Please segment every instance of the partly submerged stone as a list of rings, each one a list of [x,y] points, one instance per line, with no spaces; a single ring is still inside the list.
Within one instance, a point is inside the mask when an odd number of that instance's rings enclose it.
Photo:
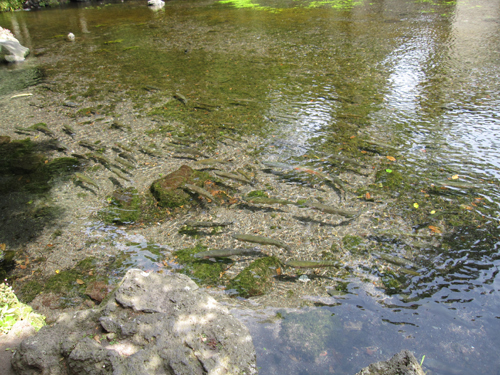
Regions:
[[[277,273],[277,269],[281,267],[282,263],[278,258],[272,256],[255,260],[249,266],[244,269],[233,279],[228,284],[227,289],[235,289],[239,295],[246,298],[248,297],[262,295],[266,293],[270,288],[272,283],[272,279]]]
[[[198,186],[203,187],[203,183],[210,177],[207,173],[196,171],[186,165],[183,165],[177,170],[153,182],[150,189],[153,195],[161,207],[172,208],[180,207],[189,203],[194,202],[190,195],[181,187],[186,183]]]
[[[141,214],[141,199],[136,189],[132,187],[127,188],[120,188],[114,191],[109,198],[108,196],[109,206],[101,211],[100,215],[104,222],[109,223],[123,223],[123,224],[136,222],[139,218]]]
[[[76,374],[229,374],[257,374],[255,350],[248,329],[228,312],[227,308],[219,304],[184,274],[162,275],[134,270],[129,270],[117,289],[107,298],[101,309],[80,311],[70,314],[63,314],[54,325],[42,328],[38,333],[22,342],[12,359],[12,365],[17,374],[51,374],[55,375]]]
[[[9,62],[20,62],[25,60],[25,58],[29,53],[29,48],[22,46],[19,42],[10,31],[10,30],[0,27],[0,60],[5,60]]]
[[[412,353],[406,349],[401,351],[388,360],[374,363],[364,368],[355,375],[425,375],[421,367]]]

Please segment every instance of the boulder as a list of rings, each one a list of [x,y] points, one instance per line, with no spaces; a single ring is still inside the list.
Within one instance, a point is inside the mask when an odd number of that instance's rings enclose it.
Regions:
[[[29,48],[22,46],[19,42],[10,31],[10,30],[0,27],[0,60],[5,60],[9,62],[20,62],[25,60],[25,58],[29,53]]]
[[[200,187],[204,187],[204,182],[208,180],[210,176],[205,172],[197,171],[186,165],[182,165],[179,169],[153,182],[150,188],[151,192],[161,207],[172,208],[180,207],[195,202],[189,194],[181,188],[186,183],[196,185]]]
[[[407,350],[403,350],[386,361],[382,361],[371,364],[360,371],[355,375],[425,375],[421,367],[412,353]]]
[[[103,302],[100,308],[81,311],[71,314],[63,314],[54,325],[42,328],[37,334],[24,340],[12,360],[12,365],[17,374],[49,374],[53,375],[74,374],[257,374],[256,353],[248,329],[210,296],[199,288],[191,279],[181,274],[163,275],[135,270],[129,270],[120,284]]]

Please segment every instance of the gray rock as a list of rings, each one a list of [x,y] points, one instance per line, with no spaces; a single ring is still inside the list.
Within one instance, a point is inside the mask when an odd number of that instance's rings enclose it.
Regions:
[[[425,375],[421,367],[411,352],[407,350],[403,350],[388,360],[374,363],[364,368],[355,375]]]
[[[10,62],[17,62],[24,61],[26,56],[29,54],[29,48],[22,46],[19,42],[8,29],[4,29],[0,26],[0,60],[4,59]]]
[[[256,374],[256,354],[248,329],[184,274],[163,275],[135,270],[129,270],[117,289],[108,297],[99,309],[86,310],[71,314],[63,314],[54,325],[44,327],[35,335],[24,340],[12,360],[12,365],[17,374],[48,374],[52,375],[75,374],[215,374]]]

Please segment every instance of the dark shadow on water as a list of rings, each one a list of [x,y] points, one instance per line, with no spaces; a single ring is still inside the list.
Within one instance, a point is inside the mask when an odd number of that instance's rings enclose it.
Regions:
[[[0,145],[0,236],[2,243],[6,244],[7,248],[17,248],[37,238],[44,228],[52,226],[64,210],[50,201],[48,194],[56,182],[69,179],[73,173],[81,167],[81,161],[75,158],[68,157],[50,158],[47,152],[53,142],[50,140],[46,141],[34,142],[29,139],[10,141],[9,137],[2,137]]]

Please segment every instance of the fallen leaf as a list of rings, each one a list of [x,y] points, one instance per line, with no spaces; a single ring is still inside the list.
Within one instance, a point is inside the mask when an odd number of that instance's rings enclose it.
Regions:
[[[4,251],[6,248],[6,244],[5,243],[1,243],[0,246],[0,250]]]
[[[396,161],[396,158],[392,156],[386,156],[387,159],[394,162]]]
[[[459,178],[459,175],[454,175],[450,178],[454,180],[455,180]]]
[[[442,233],[442,232],[438,227],[430,225],[429,228],[433,233]]]
[[[84,281],[80,279],[76,279],[76,283],[80,285],[83,285],[85,282]]]
[[[371,195],[368,191],[365,195],[365,199],[368,200],[372,199],[371,198]]]
[[[98,335],[95,335],[94,338],[94,340],[100,344],[101,342],[101,341]]]
[[[18,266],[22,269],[26,269],[26,267],[27,266],[23,265]]]
[[[418,203],[414,203],[413,206],[414,208],[418,209],[419,208],[419,204]]]
[[[366,154],[368,152],[364,150],[361,151],[362,154]]]
[[[357,136],[353,135],[349,137],[351,138],[349,139],[353,139]]]

